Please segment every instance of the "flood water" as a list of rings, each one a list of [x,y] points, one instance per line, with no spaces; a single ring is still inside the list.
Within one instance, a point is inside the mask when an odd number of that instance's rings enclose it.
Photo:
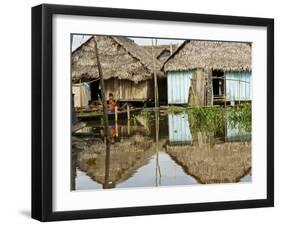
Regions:
[[[103,119],[95,119],[84,121],[88,126],[76,132],[72,139],[72,155],[71,190],[104,189],[111,188],[125,188],[167,186],[224,183],[238,183],[251,182],[252,178],[251,171],[251,130],[246,126],[252,123],[240,117],[224,114],[222,118],[214,116],[218,121],[210,124],[200,119],[197,113],[179,112],[144,111],[131,116],[130,120],[119,118],[117,122],[110,118],[109,123],[109,144],[105,145]]]

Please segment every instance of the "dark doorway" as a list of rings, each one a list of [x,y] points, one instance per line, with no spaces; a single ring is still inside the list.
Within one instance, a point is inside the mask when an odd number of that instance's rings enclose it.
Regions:
[[[162,79],[158,79],[158,87],[159,103],[161,105],[166,105],[167,103],[167,78],[160,78]]]
[[[214,70],[212,71],[213,85],[213,93],[214,97],[223,97],[224,95],[224,87],[225,85],[224,80],[225,82],[224,77],[224,72],[221,70]]]
[[[95,81],[90,83],[91,93],[91,100],[96,101],[100,98],[100,93],[99,84],[99,80]]]

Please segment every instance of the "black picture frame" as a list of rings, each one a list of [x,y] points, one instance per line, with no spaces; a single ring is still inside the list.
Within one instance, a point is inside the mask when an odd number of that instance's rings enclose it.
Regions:
[[[172,12],[150,11],[126,9],[55,5],[43,4],[32,8],[32,218],[42,221],[71,220],[76,219],[118,217],[127,216],[189,212],[218,210],[241,209],[246,208],[269,207],[274,206],[274,19],[230,16],[196,14]],[[52,98],[53,98],[52,87],[52,17],[56,14],[122,18],[188,22],[220,24],[227,25],[242,25],[263,27],[267,27],[267,140],[267,198],[254,200],[217,202],[186,204],[175,204],[155,206],[150,206],[123,208],[97,209],[89,210],[79,210],[56,212],[52,211],[52,188],[53,184],[52,179],[52,115],[53,107]]]

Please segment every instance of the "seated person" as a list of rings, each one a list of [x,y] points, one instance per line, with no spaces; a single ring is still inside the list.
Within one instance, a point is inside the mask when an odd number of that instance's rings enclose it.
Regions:
[[[109,113],[114,113],[115,112],[115,108],[117,104],[115,100],[113,98],[113,94],[111,93],[109,93],[109,97],[108,106],[107,105]]]

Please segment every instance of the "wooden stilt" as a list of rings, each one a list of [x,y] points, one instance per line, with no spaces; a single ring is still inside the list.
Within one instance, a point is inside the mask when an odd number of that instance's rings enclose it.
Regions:
[[[115,122],[118,122],[118,109],[116,105],[115,107],[115,111],[114,109],[115,115]]]
[[[118,133],[118,108],[119,107],[115,106],[115,112],[114,110],[115,114],[115,126],[116,136],[117,138],[119,134]]]
[[[80,99],[80,105],[81,109],[83,106],[83,97],[82,99],[83,93],[82,92],[83,84],[81,82],[81,78],[80,81],[79,91]]]
[[[239,93],[238,99],[239,103],[240,106],[240,84],[241,74],[239,73],[238,87]]]
[[[130,120],[127,120],[127,134],[130,135],[130,129],[131,125]]]
[[[226,107],[226,76],[224,73],[224,107]]]
[[[131,106],[127,105],[127,119],[130,120],[130,107]]]

